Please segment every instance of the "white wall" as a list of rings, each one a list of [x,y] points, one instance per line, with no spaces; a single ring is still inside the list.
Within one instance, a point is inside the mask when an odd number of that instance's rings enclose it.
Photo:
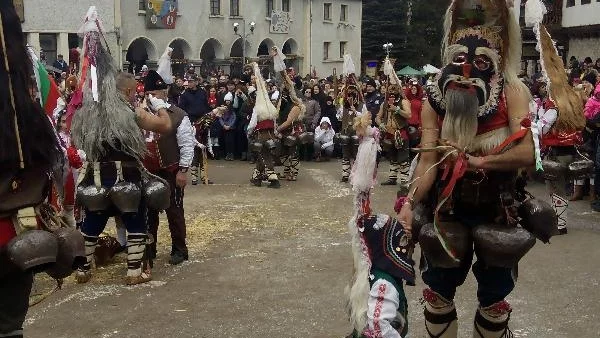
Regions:
[[[600,2],[594,0],[589,4],[582,5],[580,0],[575,0],[575,6],[570,7],[566,7],[567,0],[563,0],[563,7],[562,26],[567,27],[582,26],[600,24]]]
[[[331,75],[333,68],[337,68],[337,73],[341,74],[342,70],[343,60],[340,56],[340,41],[347,41],[346,50],[352,57],[358,71],[360,71],[361,65],[361,40],[362,18],[362,2],[354,0],[337,1],[329,0],[313,0],[312,3],[312,51],[311,56],[312,64],[316,69],[318,77],[325,77]],[[332,3],[331,21],[327,21],[323,19],[324,3]],[[348,11],[345,23],[340,21],[341,4],[348,5]],[[330,42],[329,59],[323,61],[323,45],[325,41]]]
[[[571,37],[569,41],[568,60],[571,56],[575,56],[578,60],[582,61],[586,57],[591,57],[594,62],[598,58],[600,58],[600,38],[575,38]]]
[[[25,0],[24,7],[25,20],[22,25],[23,30],[29,37],[28,42],[39,52],[39,33],[53,33],[57,34],[57,54],[63,54],[67,60],[68,54],[68,33],[77,33],[82,25],[87,12],[91,5],[95,5],[102,20],[105,30],[106,37],[110,48],[113,54],[118,51],[117,42],[114,26],[115,25],[114,0],[62,0],[58,1],[38,0]]]

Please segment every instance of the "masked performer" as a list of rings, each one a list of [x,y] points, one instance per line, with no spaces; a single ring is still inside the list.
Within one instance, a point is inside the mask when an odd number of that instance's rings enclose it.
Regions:
[[[342,177],[341,182],[348,182],[351,169],[351,164],[356,154],[358,144],[358,140],[355,136],[353,125],[354,118],[362,115],[366,108],[363,97],[358,85],[355,74],[355,67],[350,54],[345,54],[344,59],[343,73],[346,77],[346,82],[342,91],[340,100],[338,100],[338,111],[336,117],[342,121],[342,128],[335,139],[336,143],[342,147]]]
[[[281,147],[280,160],[284,167],[284,176],[287,181],[297,181],[299,163],[297,146],[304,131],[302,121],[306,110],[305,106],[297,96],[292,80],[286,71],[284,61],[285,57],[277,47],[273,47],[274,69],[282,75],[283,87],[279,100],[278,107],[279,111],[277,131],[281,137]]]
[[[127,272],[126,283],[130,285],[142,283],[152,280],[149,271],[142,272],[142,260],[147,241],[146,208],[165,209],[168,205],[169,185],[164,181],[149,175],[140,162],[146,153],[146,146],[141,128],[160,133],[170,133],[172,124],[166,109],[168,105],[162,100],[151,97],[149,101],[157,116],[151,114],[140,108],[134,108],[130,101],[132,99],[119,92],[122,83],[117,83],[117,69],[111,56],[102,42],[102,29],[96,9],[93,5],[88,12],[85,23],[82,28],[84,35],[84,55],[81,84],[83,93],[83,105],[75,114],[72,121],[72,136],[75,146],[86,153],[87,161],[81,172],[77,192],[77,202],[85,208],[85,218],[81,228],[86,244],[86,263],[79,268],[76,275],[77,282],[84,283],[90,279],[93,254],[98,241],[98,237],[104,229],[109,217],[119,215],[127,230]],[[126,81],[122,77],[119,82]]]
[[[529,118],[529,91],[517,77],[521,46],[520,29],[506,0],[461,1],[454,0],[446,13],[445,32],[442,53],[445,66],[432,85],[427,88],[428,98],[422,112],[422,146],[412,185],[398,215],[399,222],[406,225],[412,225],[417,203],[425,203],[434,212],[429,215],[433,221],[413,231],[418,238],[423,254],[422,279],[430,287],[424,291],[426,329],[430,337],[444,338],[457,336],[457,316],[454,303],[456,289],[463,283],[471,267],[474,251],[478,257],[472,269],[478,283],[477,295],[479,306],[475,316],[473,337],[484,338],[512,337],[508,324],[511,308],[505,298],[514,289],[515,277],[514,270],[519,260],[535,243],[535,236],[523,228],[533,229],[528,222],[533,209],[526,207],[543,201],[530,200],[518,207],[521,227],[517,226],[516,204],[513,198],[517,169],[540,162]],[[556,233],[556,221],[550,206],[546,204],[544,210],[546,217],[541,225],[548,227],[546,234]]]
[[[390,170],[388,180],[381,185],[396,185],[400,169],[405,179],[408,175],[409,163],[409,154],[408,125],[407,121],[411,116],[410,102],[404,97],[400,82],[395,73],[389,59],[385,60],[384,69],[391,69],[388,71],[391,84],[386,91],[386,96],[384,104],[381,107],[376,119],[376,123],[383,132],[383,148],[390,162]]]
[[[565,74],[562,61],[546,28],[541,24],[543,16],[542,5],[538,0],[526,3],[528,25],[533,25],[538,41],[543,82],[547,85],[540,88],[541,106],[538,110],[537,123],[546,157],[543,162],[546,184],[552,205],[558,217],[558,226],[561,234],[567,234],[567,212],[570,195],[567,191],[567,183],[572,180],[575,198],[582,195],[585,179],[592,177],[593,169],[593,162],[579,153],[577,147],[582,145],[583,141],[582,131],[586,123],[581,102],[577,94],[569,84]]]
[[[407,337],[408,323],[407,319],[408,305],[402,284],[414,285],[415,277],[412,258],[413,244],[410,239],[410,235],[396,219],[384,214],[373,214],[370,205],[370,192],[375,182],[379,136],[379,130],[370,126],[371,122],[370,112],[355,121],[354,128],[361,139],[351,177],[353,190],[356,194],[354,202],[355,213],[348,225],[352,240],[352,247],[354,262],[354,273],[351,284],[347,290],[349,312],[354,331],[348,338],[369,337],[396,338]]]
[[[45,267],[56,262],[57,254],[60,249],[58,241],[50,232],[37,230],[36,213],[34,209],[48,197],[50,182],[50,172],[55,168],[62,166],[63,155],[51,123],[41,106],[35,101],[31,92],[36,86],[33,76],[33,66],[26,50],[26,43],[19,19],[11,1],[1,1],[0,6],[0,260],[0,337],[23,337],[23,323],[28,309],[29,297],[33,281],[33,273],[43,271]]]
[[[278,116],[277,110],[270,100],[269,95],[267,91],[265,82],[256,63],[252,64],[256,82],[255,103],[247,131],[250,142],[250,147],[254,154],[256,161],[256,167],[253,172],[251,182],[257,186],[261,186],[262,181],[268,180],[270,188],[278,188],[280,185],[277,175],[274,170],[274,158],[277,154],[277,139],[275,135],[276,120]]]
[[[214,155],[209,142],[210,134],[210,129],[216,120],[223,115],[227,108],[225,107],[218,107],[199,118],[192,124],[195,129],[195,141],[196,146],[194,150],[194,157],[190,171],[192,179],[192,185],[198,185],[198,172],[200,175],[200,182],[203,184],[214,184],[208,177],[207,158],[207,151]]]

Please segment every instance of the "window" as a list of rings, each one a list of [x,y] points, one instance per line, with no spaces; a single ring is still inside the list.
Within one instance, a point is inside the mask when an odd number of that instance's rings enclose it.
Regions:
[[[329,52],[330,42],[324,42],[323,47],[323,60],[328,60],[329,58]]]
[[[56,61],[57,53],[57,34],[53,34],[39,33],[39,39],[40,47],[44,52],[46,64],[51,65]]]
[[[267,0],[266,3],[267,17],[269,17],[271,16],[274,9],[275,9],[274,4],[274,0]]]
[[[290,10],[290,0],[282,0],[282,11],[287,12],[291,11]]]
[[[324,3],[324,14],[323,19],[326,20],[331,21],[331,10],[332,4],[330,3]]]
[[[347,43],[346,41],[341,41],[340,44],[340,58],[343,58],[346,53],[346,49]]]
[[[590,4],[591,2],[591,0],[582,0],[581,2],[582,6],[584,4]]]
[[[347,14],[348,6],[342,4],[341,7],[340,17],[340,21],[344,22],[347,21]]]
[[[147,10],[146,9],[145,0],[139,0],[138,5],[138,10],[143,11]]]
[[[566,3],[566,7],[571,7],[575,5],[575,0],[567,0]]]
[[[230,0],[230,16],[240,16],[239,5],[239,1],[241,0]]]
[[[210,3],[211,15],[219,15],[221,14],[220,10],[221,6],[220,0],[210,0]]]

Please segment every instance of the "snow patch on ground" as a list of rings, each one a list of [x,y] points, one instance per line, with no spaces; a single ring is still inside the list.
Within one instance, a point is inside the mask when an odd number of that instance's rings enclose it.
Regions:
[[[310,176],[326,190],[327,195],[331,198],[345,197],[351,195],[351,190],[349,184],[345,184],[340,182],[336,178],[329,174],[325,170],[319,169],[306,169]]]

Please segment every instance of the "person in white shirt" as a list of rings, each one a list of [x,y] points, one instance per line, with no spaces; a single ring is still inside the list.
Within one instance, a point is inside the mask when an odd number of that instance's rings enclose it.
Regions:
[[[314,149],[316,156],[316,161],[318,162],[329,159],[333,155],[334,145],[333,141],[335,134],[335,132],[332,127],[329,117],[322,117],[319,126],[316,127],[315,132]]]

